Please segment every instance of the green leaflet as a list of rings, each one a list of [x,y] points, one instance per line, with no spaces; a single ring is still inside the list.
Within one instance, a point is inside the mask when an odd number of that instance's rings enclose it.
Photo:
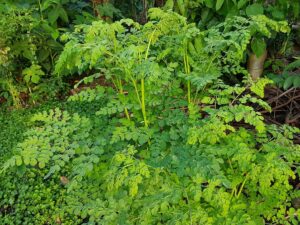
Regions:
[[[36,84],[39,83],[41,76],[43,76],[46,74],[40,69],[42,68],[38,65],[34,65],[34,63],[31,67],[24,69],[22,73],[24,76],[24,80],[28,83],[32,82],[32,83]]]
[[[254,82],[250,88],[251,91],[256,94],[260,97],[263,98],[264,96],[264,91],[265,87],[267,84],[271,84],[273,83],[272,80],[266,78],[262,78],[258,80],[259,81]]]
[[[222,6],[224,2],[224,0],[217,0],[216,5],[216,11],[218,11]]]

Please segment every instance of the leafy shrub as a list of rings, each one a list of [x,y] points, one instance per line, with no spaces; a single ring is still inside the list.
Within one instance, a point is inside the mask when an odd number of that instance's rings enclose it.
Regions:
[[[59,91],[57,79],[51,77],[55,61],[63,47],[58,39],[61,31],[70,28],[72,24],[79,20],[76,16],[89,5],[82,2],[55,0],[57,1],[0,1],[0,27],[1,31],[0,44],[0,80],[2,96],[8,100],[12,99],[13,105],[20,107],[22,100],[21,92],[29,94],[34,102],[43,98],[47,98],[54,95]],[[48,88],[45,89],[45,83],[49,84],[52,82],[58,86],[55,90]]]
[[[153,20],[142,26],[128,19],[109,24],[99,20],[90,25],[82,25],[77,27],[74,33],[67,34],[62,37],[69,40],[57,63],[55,71],[58,75],[63,76],[76,73],[81,73],[91,68],[97,73],[89,78],[98,77],[102,75],[113,84],[119,92],[119,109],[123,110],[129,120],[130,118],[129,110],[133,112],[134,116],[141,116],[146,127],[151,121],[151,112],[148,108],[162,104],[163,99],[159,98],[158,95],[163,96],[164,92],[183,91],[177,85],[184,85],[188,103],[192,102],[197,93],[202,92],[221,76],[225,81],[226,75],[230,80],[234,80],[234,75],[241,76],[244,81],[249,83],[249,74],[241,65],[245,58],[245,53],[253,35],[258,34],[269,38],[272,30],[278,32],[287,32],[289,28],[285,22],[275,22],[263,16],[254,16],[250,20],[240,17],[229,19],[215,27],[203,32],[196,28],[194,24],[188,24],[185,18],[173,12],[166,12],[160,9],[151,9],[148,16]],[[155,83],[156,89],[152,88]],[[127,96],[124,91],[129,92]]]

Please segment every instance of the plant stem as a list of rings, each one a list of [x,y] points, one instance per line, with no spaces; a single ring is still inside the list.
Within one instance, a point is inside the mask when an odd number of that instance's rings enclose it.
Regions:
[[[247,174],[243,182],[237,195],[237,197],[238,199],[243,189],[248,176],[248,174]]]
[[[232,197],[235,196],[236,196],[236,188],[233,188],[231,192],[230,199],[234,198]]]
[[[122,81],[120,79],[116,78],[116,83],[113,78],[113,82],[115,86],[118,90],[118,91],[125,99],[125,96],[123,88]],[[125,104],[126,103],[123,103],[124,107],[124,112],[126,116],[127,119],[130,120],[130,118],[128,110]]]
[[[141,80],[141,105],[142,111],[145,127],[148,127],[147,114],[146,110],[145,95],[145,80],[144,76]],[[145,56],[145,60],[149,59],[148,58],[150,48],[151,44],[154,34],[156,31],[155,29],[151,34],[149,40],[146,51]]]
[[[188,102],[190,105],[191,101],[191,83],[189,79],[187,83],[188,93]],[[188,59],[188,55],[186,55],[187,67],[187,71],[188,75],[190,72],[190,68]]]
[[[141,81],[141,95],[142,111],[144,119],[145,127],[148,127],[147,115],[146,112],[145,97],[145,89],[144,78],[142,78]]]
[[[185,50],[184,59],[184,63],[185,73],[188,74],[190,73],[190,68],[188,60],[188,58],[187,47]],[[187,82],[187,89],[188,89],[187,91],[188,93],[187,92],[188,104],[192,103],[191,102],[191,84],[189,80]]]
[[[131,80],[133,84],[136,94],[138,101],[141,107],[142,104],[138,89],[136,80],[134,80],[131,76]]]
[[[43,18],[43,14],[42,9],[41,0],[38,0],[39,8],[41,20],[45,19]]]
[[[125,95],[123,89],[122,81],[120,80],[119,79],[120,87],[120,93],[125,99]],[[130,119],[130,118],[128,110],[125,104],[124,105],[124,111],[126,116],[129,121]]]
[[[148,57],[151,44],[154,34],[156,31],[156,29],[151,33],[147,47],[147,49],[145,55],[145,61]]]
[[[30,94],[32,94],[32,91],[29,85],[27,84],[28,89]],[[36,105],[35,99],[34,101],[33,99],[33,104]]]

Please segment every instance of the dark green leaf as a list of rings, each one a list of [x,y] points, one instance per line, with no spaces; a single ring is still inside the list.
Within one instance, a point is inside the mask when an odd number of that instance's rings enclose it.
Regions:
[[[62,20],[63,21],[66,23],[68,23],[69,19],[68,20],[68,15],[64,8],[60,7],[58,11],[59,12],[59,16]]]
[[[283,87],[285,90],[289,89],[293,84],[294,79],[293,76],[289,76],[285,81]]]
[[[299,88],[300,86],[300,73],[299,75],[295,75],[294,77],[293,84],[294,88]]]
[[[264,13],[264,10],[262,4],[254,3],[256,4],[249,5],[246,9],[246,13],[248,16],[259,15]]]
[[[248,1],[249,0],[239,0],[238,4],[237,5],[238,9],[240,9],[245,6]]]
[[[53,8],[49,11],[48,16],[48,21],[52,24],[54,24],[57,20],[60,14],[59,12],[59,8]]]

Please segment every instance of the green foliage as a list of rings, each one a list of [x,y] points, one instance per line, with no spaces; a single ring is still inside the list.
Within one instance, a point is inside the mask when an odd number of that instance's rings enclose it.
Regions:
[[[264,97],[264,90],[266,85],[274,83],[272,81],[272,80],[266,78],[262,78],[252,84],[250,88],[251,91],[257,95],[262,98]]]
[[[97,8],[96,8],[99,15],[100,16],[103,18],[109,17],[107,18],[114,19],[116,17],[122,18],[123,17],[121,11],[119,9],[115,8],[113,4],[109,3],[103,3],[105,4],[98,5]]]
[[[7,157],[11,157],[14,153],[12,149],[20,142],[24,139],[24,134],[28,128],[28,124],[33,114],[34,114],[40,111],[47,110],[47,111],[55,106],[59,106],[58,102],[48,102],[48,104],[37,106],[39,107],[16,110],[10,110],[4,111],[3,109],[0,113],[0,122],[2,126],[0,133],[1,140],[0,143],[0,153],[1,157],[0,158],[1,164]],[[70,111],[70,106],[69,109]]]
[[[93,14],[97,14],[99,19],[103,19],[111,22],[114,18],[121,18],[125,15],[130,16],[139,21],[146,22],[147,10],[155,5],[161,6],[164,1],[120,1],[116,0],[94,5],[85,1],[63,0],[19,1],[0,1],[1,20],[0,25],[2,35],[0,43],[1,78],[10,82],[11,86],[2,85],[3,93],[2,95],[17,106],[24,105],[21,92],[29,93],[32,102],[36,102],[38,98],[42,99],[47,95],[46,84],[51,83],[54,63],[60,53],[62,47],[59,37],[63,32],[70,30],[74,24],[88,24],[97,19]],[[182,1],[167,1],[164,10],[173,9],[185,16],[190,16],[189,21],[198,21],[201,14],[201,24],[193,25],[183,22],[184,18],[179,19],[181,24],[187,32],[184,36],[177,31],[172,33],[173,37],[163,38],[165,45],[177,44],[180,42],[180,54],[184,59],[182,63],[184,74],[178,73],[186,81],[188,99],[191,99],[191,82],[200,89],[220,77],[220,66],[216,60],[220,55],[214,55],[210,58],[205,55],[206,51],[201,51],[197,60],[193,61],[194,57],[186,56],[192,54],[193,48],[197,44],[199,53],[199,44],[207,37],[194,28],[212,27],[218,21],[235,16],[245,16],[245,11],[249,17],[258,17],[249,19],[253,25],[243,24],[236,29],[245,29],[247,34],[250,28],[256,27],[251,33],[251,38],[249,43],[250,36],[244,37],[245,41],[241,44],[242,37],[236,37],[230,32],[222,36],[226,41],[220,42],[223,46],[229,44],[229,49],[242,47],[240,52],[245,52],[244,45],[246,43],[251,45],[251,49],[259,56],[266,49],[266,38],[270,37],[272,31],[281,32],[287,32],[287,25],[281,22],[277,23],[265,18],[260,13],[263,1],[259,1],[255,3],[247,1],[225,1],[221,0],[213,1]],[[154,10],[148,13],[150,21],[146,27],[138,31],[144,43],[139,45],[144,45],[141,52],[146,53],[146,44],[148,40],[150,49],[160,34],[159,34],[164,27],[156,28],[149,25],[166,14]],[[263,8],[268,12],[281,10],[289,13],[290,6],[289,1],[284,1]],[[171,49],[158,42],[155,47],[161,48],[165,46],[166,50],[161,52],[160,60],[165,62],[166,57],[170,63]],[[234,64],[228,73],[247,73],[243,69]],[[229,59],[236,64],[242,63],[240,59]],[[84,72],[87,66],[95,68],[95,62],[94,65],[81,65]],[[148,32],[155,31],[151,41]],[[166,23],[170,26],[175,25],[166,20],[160,24]],[[41,66],[38,70],[33,70],[32,65]],[[21,76],[23,70],[32,75]],[[131,22],[124,27],[130,30]],[[194,76],[203,72],[204,77]],[[296,3],[294,13],[297,18]],[[74,64],[76,56],[74,60],[70,60],[70,64]],[[197,62],[206,60],[202,65]],[[223,33],[221,24],[219,32]],[[96,49],[93,56],[97,58]],[[38,96],[42,89],[44,94]],[[174,41],[167,43],[168,38]],[[228,26],[228,20],[223,27]],[[172,57],[179,58],[174,53]],[[121,33],[128,35],[127,31]],[[137,44],[132,41],[132,45]],[[46,75],[41,76],[42,72]],[[232,39],[231,43],[227,41]]]
[[[206,31],[202,32],[192,24],[188,24],[185,18],[173,12],[166,12],[160,9],[150,9],[149,14],[150,21],[142,26],[128,19],[109,24],[99,20],[89,25],[76,26],[75,32],[62,36],[64,40],[69,40],[56,65],[55,72],[61,76],[77,73],[81,73],[89,69],[95,70],[99,74],[103,73],[106,79],[111,81],[119,93],[118,100],[110,106],[116,109],[105,111],[109,113],[123,111],[128,119],[132,116],[143,117],[143,122],[146,127],[151,123],[151,109],[147,113],[149,107],[161,104],[162,100],[156,96],[168,94],[170,87],[175,86],[180,82],[184,85],[188,103],[191,103],[194,96],[221,77],[228,76],[231,80],[233,75],[243,75],[244,80],[248,80],[248,72],[241,66],[244,60],[247,47],[253,35],[260,35],[266,37],[271,37],[271,31],[282,32],[287,32],[289,29],[286,22],[276,22],[264,16],[253,16],[250,20],[240,17],[232,18]],[[92,79],[98,76],[97,74],[90,77]],[[127,96],[124,91],[129,92]],[[154,84],[156,88],[152,89]]]
[[[300,59],[296,59],[295,61],[289,64],[283,68],[282,74],[272,74],[272,73],[267,75],[270,79],[274,81],[274,82],[277,86],[286,90],[290,88],[299,88],[300,86],[300,75],[298,71],[297,71],[300,65]]]
[[[26,125],[25,120],[26,116],[27,116],[31,115],[29,114],[18,112],[19,113],[14,113],[8,112],[10,113],[1,112],[0,116],[0,120],[2,127],[0,135],[1,139],[0,144],[0,149],[1,149],[0,153],[1,157],[0,156],[1,163],[8,158],[12,156],[13,152],[11,151],[16,144],[22,140],[23,133],[26,129]]]
[[[81,115],[70,113],[64,110],[56,109],[34,115],[31,120],[32,126],[24,135],[24,140],[15,146],[15,155],[5,163],[2,172],[3,180],[0,195],[0,200],[3,210],[0,215],[2,220],[9,224],[34,223],[32,224],[47,223],[80,224],[84,223],[99,224],[216,224],[263,224],[267,221],[285,224],[293,224],[298,219],[292,214],[297,211],[291,207],[292,198],[298,195],[292,188],[289,180],[297,178],[299,170],[293,170],[300,158],[300,148],[292,143],[293,133],[300,131],[294,128],[269,126],[265,125],[261,116],[251,107],[246,105],[250,97],[244,94],[246,88],[232,87],[220,83],[211,89],[211,94],[207,96],[216,100],[223,96],[230,101],[231,106],[225,101],[218,103],[212,102],[217,108],[207,106],[202,110],[199,106],[190,104],[188,114],[173,103],[174,109],[167,108],[174,100],[166,99],[162,110],[152,108],[158,118],[148,128],[142,127],[137,123],[123,118],[121,112],[105,115]],[[100,87],[96,90],[88,90],[71,97],[69,103],[77,103],[67,109],[76,112],[76,104],[88,104],[94,109],[98,100],[102,102],[102,109],[107,107],[111,97],[119,95],[108,88]],[[257,132],[246,125],[234,126],[242,121],[256,127]],[[291,218],[286,218],[286,206],[291,209]],[[91,101],[91,96],[99,93],[97,100]],[[205,112],[203,119],[200,113]]]
[[[277,23],[261,15],[248,20],[238,17],[223,23],[204,32],[200,32],[193,24],[187,24],[185,18],[175,13],[153,8],[149,13],[152,20],[142,26],[128,19],[110,24],[98,20],[91,25],[76,26],[75,32],[64,35],[64,39],[69,40],[57,63],[56,73],[61,76],[93,70],[95,74],[81,81],[87,83],[102,75],[113,84],[115,88],[107,87],[89,88],[69,98],[68,104],[86,104],[94,112],[87,115],[75,112],[81,108],[57,109],[37,114],[32,117],[32,127],[25,133],[23,141],[18,143],[14,149],[15,155],[4,163],[1,176],[14,176],[14,181],[30,177],[38,177],[28,185],[39,187],[42,196],[47,195],[49,186],[55,196],[51,201],[47,198],[37,199],[21,190],[19,195],[12,183],[4,182],[1,203],[6,210],[1,215],[4,222],[11,223],[23,215],[22,220],[31,223],[54,223],[58,221],[67,224],[227,224],[262,224],[266,222],[290,224],[297,220],[296,215],[286,219],[286,211],[296,212],[291,203],[297,194],[290,181],[297,178],[299,171],[295,169],[300,157],[299,145],[292,144],[293,134],[300,130],[287,127],[266,126],[261,114],[255,111],[255,104],[271,110],[267,103],[249,94],[249,90],[262,97],[264,86],[271,81],[264,79],[247,83],[248,87],[232,86],[224,83],[225,75],[242,74],[247,82],[247,74],[241,65],[252,34],[257,32],[267,37],[270,35],[269,29],[283,32],[287,25]],[[43,213],[33,219],[21,206],[28,201],[41,203],[33,211],[44,209]],[[13,201],[8,201],[6,192],[14,192]],[[18,170],[23,176],[15,176]]]
[[[88,5],[79,2],[64,0],[46,1],[34,1],[29,0],[25,1],[0,1],[0,28],[1,32],[0,41],[0,77],[4,82],[9,81],[15,88],[18,94],[13,96],[11,89],[6,85],[2,86],[1,91],[7,91],[13,99],[19,99],[13,101],[15,106],[21,105],[16,102],[21,102],[20,96],[20,92],[29,92],[31,96],[34,89],[40,89],[35,85],[43,83],[48,83],[51,78],[51,74],[54,66],[54,62],[62,49],[62,45],[58,40],[61,31],[68,29],[77,20],[76,15],[86,8],[88,9]],[[43,94],[40,98],[44,98]],[[34,102],[37,96],[35,95]]]
[[[24,69],[22,73],[24,77],[24,79],[27,83],[31,82],[36,84],[39,83],[41,76],[45,75],[43,71],[42,71],[40,66],[38,65],[32,65],[31,67]]]
[[[98,86],[94,89],[88,88],[83,91],[82,91],[75,95],[70,96],[68,99],[68,101],[72,101],[74,102],[78,101],[85,102],[92,102],[97,100],[101,100],[105,95],[105,90],[103,87],[99,86]]]
[[[197,23],[197,27],[201,29],[207,29],[220,23],[229,18],[233,18],[237,16],[241,16],[247,18],[254,16],[266,16],[277,21],[288,19],[290,24],[296,24],[300,17],[300,3],[292,0],[273,1],[261,0],[256,1],[248,0],[238,0],[240,1],[232,0],[181,0],[179,1],[172,1],[175,5],[174,10],[178,13],[187,17],[189,21]],[[251,49],[258,57],[263,54],[267,47],[268,46],[265,39],[258,32],[253,38],[251,42]],[[297,41],[297,36],[294,40]]]
[[[214,57],[219,57],[218,59],[222,66],[223,73],[236,74],[238,73],[247,74],[244,68],[241,67],[241,62],[243,62],[245,57],[245,53],[247,50],[249,44],[255,43],[253,37],[270,38],[272,31],[285,33],[290,31],[287,23],[283,21],[279,22],[276,22],[267,18],[267,17],[263,15],[257,16],[252,16],[250,20],[245,18],[240,17],[236,17],[228,19],[223,23],[217,24],[219,25],[213,27],[206,31],[207,33],[206,42],[207,44],[205,48],[212,54],[214,54]],[[265,45],[259,45],[254,48],[256,54],[263,52]]]
[[[43,113],[37,114],[32,118],[32,122],[38,122],[44,125],[42,129],[29,130],[26,135],[31,137],[24,142],[17,146],[18,151],[21,151],[20,156],[13,158],[10,162],[11,164],[19,166],[24,165],[38,166],[40,168],[44,168],[46,164],[50,166],[49,173],[44,177],[46,178],[55,172],[60,171],[60,167],[62,167],[77,154],[81,153],[80,149],[90,148],[87,146],[81,145],[82,141],[88,137],[90,126],[89,121],[85,118],[81,118],[75,113],[72,118],[67,112],[61,112],[58,108],[53,111],[50,111],[49,114]],[[23,152],[23,149],[26,149],[34,144],[38,148],[33,148],[29,151]],[[69,146],[69,142],[73,143],[71,149]],[[47,142],[44,138],[45,136],[49,138]],[[55,164],[50,163],[55,160]],[[59,140],[65,140],[61,143]],[[39,140],[44,140],[43,143]],[[51,157],[55,155],[55,158]]]
[[[300,13],[300,3],[292,0],[273,1],[261,0],[256,1],[248,0],[238,0],[240,1],[232,0],[225,1],[223,0],[181,0],[172,2],[176,2],[175,9],[177,12],[190,18],[190,20],[199,22],[199,26],[204,27],[213,25],[223,20],[227,17],[236,16],[247,16],[262,15],[266,15],[276,20],[283,20],[289,18],[292,20],[299,19]]]

